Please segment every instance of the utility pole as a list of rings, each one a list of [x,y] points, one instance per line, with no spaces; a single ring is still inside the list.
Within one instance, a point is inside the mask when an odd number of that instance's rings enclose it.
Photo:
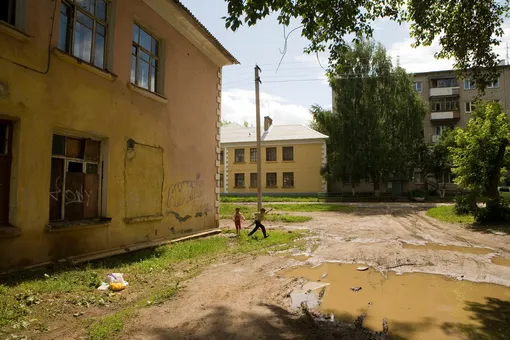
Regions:
[[[258,65],[255,65],[255,85],[256,115],[256,130],[257,152],[257,209],[259,212],[262,207],[262,185],[261,152],[261,137],[260,108],[259,85],[261,83],[259,74],[261,70]]]

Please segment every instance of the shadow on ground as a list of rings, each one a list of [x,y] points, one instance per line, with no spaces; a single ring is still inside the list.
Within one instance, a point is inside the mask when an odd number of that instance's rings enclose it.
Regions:
[[[283,339],[330,340],[367,340],[406,339],[411,336],[417,331],[430,327],[432,320],[425,320],[421,323],[413,324],[394,323],[393,327],[400,330],[398,336],[391,336],[381,333],[370,332],[364,329],[355,328],[353,324],[335,323],[328,321],[313,322],[305,315],[291,313],[280,307],[266,304],[261,304],[256,307],[259,311],[262,307],[262,313],[248,312],[239,313],[226,307],[215,307],[203,318],[191,323],[185,323],[177,327],[169,328],[162,327],[143,330],[143,339],[171,340],[177,339],[196,340],[200,339],[217,340],[246,340],[257,339],[278,340]],[[338,319],[352,319],[349,315]]]
[[[510,339],[510,301],[506,301],[495,298],[486,297],[486,304],[467,301],[464,309],[472,313],[471,319],[479,324],[477,325],[456,323],[443,323],[442,328],[446,334],[461,336],[465,339],[474,340],[506,340]]]
[[[494,232],[508,234],[506,235],[510,235],[510,226],[508,223],[502,224],[475,224],[477,223],[470,225],[469,224],[468,229],[472,231],[479,232],[487,234],[493,234]]]

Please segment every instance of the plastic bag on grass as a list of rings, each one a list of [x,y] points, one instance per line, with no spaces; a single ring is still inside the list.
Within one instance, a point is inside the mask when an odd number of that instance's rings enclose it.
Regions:
[[[126,288],[129,284],[128,282],[124,280],[123,275],[122,273],[111,273],[106,276],[104,282],[96,289],[104,291],[109,289],[115,291],[120,291]]]

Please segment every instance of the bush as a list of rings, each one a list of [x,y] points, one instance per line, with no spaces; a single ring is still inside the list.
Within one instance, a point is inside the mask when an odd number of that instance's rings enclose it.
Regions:
[[[415,190],[411,192],[411,196],[414,197],[424,198],[426,197],[426,193],[424,191],[420,190]]]
[[[485,207],[478,210],[475,217],[477,223],[485,223],[510,222],[510,207],[507,201],[504,198],[500,197],[498,199],[488,200]]]
[[[470,193],[462,193],[455,196],[454,201],[455,202],[454,211],[457,215],[466,215],[471,213],[475,213],[477,209],[476,201],[476,197],[474,194]]]

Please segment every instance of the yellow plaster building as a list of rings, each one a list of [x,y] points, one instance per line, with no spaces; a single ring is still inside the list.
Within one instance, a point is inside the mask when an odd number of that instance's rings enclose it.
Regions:
[[[238,62],[178,0],[53,0],[2,0],[0,15],[0,271],[28,267],[61,260],[82,261],[165,243],[170,239],[215,229],[219,220],[219,177],[221,78],[223,66]]]
[[[262,166],[262,181],[263,195],[274,196],[298,196],[315,195],[319,192],[327,192],[327,186],[320,173],[321,169],[326,163],[326,143],[327,136],[302,125],[272,125],[271,118],[265,117],[263,132],[261,138]],[[225,195],[254,195],[257,191],[257,164],[256,131],[254,127],[244,127],[237,124],[229,124],[221,127],[220,183],[221,193]]]

